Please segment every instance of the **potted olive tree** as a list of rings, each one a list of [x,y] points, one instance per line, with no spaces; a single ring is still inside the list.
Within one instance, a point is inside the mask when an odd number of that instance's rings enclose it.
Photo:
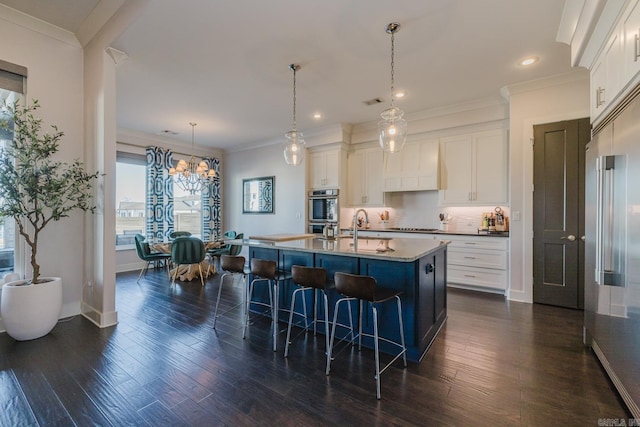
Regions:
[[[49,333],[58,321],[62,305],[62,278],[42,277],[37,259],[40,233],[48,225],[65,217],[72,211],[78,209],[94,213],[93,185],[100,173],[87,173],[83,164],[77,159],[68,164],[55,159],[63,133],[53,124],[51,133],[42,132],[42,120],[34,115],[39,106],[38,100],[33,100],[31,105],[22,106],[18,101],[11,103],[3,102],[2,108],[4,114],[0,115],[0,127],[6,130],[13,130],[13,140],[0,147],[0,217],[12,217],[15,221],[18,232],[30,249],[31,279],[5,283],[2,287],[2,297],[0,301],[0,314],[7,333],[17,340],[28,340],[38,338]]]

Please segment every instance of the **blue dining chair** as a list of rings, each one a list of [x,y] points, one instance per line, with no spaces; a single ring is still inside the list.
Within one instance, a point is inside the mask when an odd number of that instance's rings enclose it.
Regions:
[[[239,254],[241,250],[242,246],[240,245],[235,245],[227,244],[222,247],[208,250],[207,253],[212,260],[214,265],[219,265],[220,262],[216,263],[216,258],[219,260],[222,255],[230,255],[235,256]],[[243,239],[243,233],[237,234],[236,231],[230,230],[224,233],[224,240],[239,239]],[[238,248],[234,249],[234,253],[232,253],[232,246],[237,246]]]
[[[175,231],[169,234],[169,238],[173,240],[179,237],[188,237],[192,235],[193,234],[187,231]]]
[[[168,267],[168,263],[171,258],[171,254],[161,253],[159,252],[155,253],[151,252],[148,242],[145,242],[145,237],[141,234],[137,234],[134,236],[134,240],[138,257],[142,260],[147,262],[141,270],[137,280],[138,283],[140,279],[146,273],[151,263],[155,263],[159,261],[163,261]]]
[[[204,243],[199,238],[191,236],[187,236],[185,237],[181,237],[173,241],[171,245],[171,258],[174,265],[174,273],[172,281],[172,286],[174,286],[180,265],[194,264],[198,264],[198,267],[202,286],[204,286],[204,277],[201,263],[204,259],[206,254]]]

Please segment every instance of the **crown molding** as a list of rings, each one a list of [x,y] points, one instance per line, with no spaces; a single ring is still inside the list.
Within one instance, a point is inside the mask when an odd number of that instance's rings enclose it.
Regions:
[[[188,156],[192,154],[191,143],[187,143],[161,135],[151,134],[130,129],[118,128],[116,136],[117,144],[127,145],[145,148],[148,146],[156,146],[173,150],[176,154]],[[203,157],[207,156],[221,157],[223,152],[219,148],[204,147],[196,144],[193,149],[193,155]]]
[[[527,92],[539,90],[550,87],[580,81],[589,80],[590,75],[588,70],[580,68],[574,71],[524,82],[505,86],[500,90],[507,100],[510,96]]]
[[[301,131],[304,136],[305,142],[308,148],[340,142],[341,143],[346,143],[350,141],[352,128],[352,124],[338,124],[313,129],[308,131]],[[256,142],[247,143],[228,148],[222,149],[226,153],[230,153],[239,152],[281,144],[285,143],[284,135],[282,138],[273,138]]]
[[[44,35],[75,47],[82,47],[77,37],[73,33],[39,19],[31,16],[5,5],[0,4],[0,18],[14,24]]]

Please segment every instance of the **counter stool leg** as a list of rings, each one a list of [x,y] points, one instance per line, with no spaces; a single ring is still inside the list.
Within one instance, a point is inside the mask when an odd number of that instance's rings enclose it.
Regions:
[[[327,351],[326,375],[329,375],[330,371],[330,367],[333,347],[335,337],[337,318],[339,309],[339,305],[342,300],[337,300],[334,309],[333,323],[332,326],[331,337]]]
[[[363,306],[363,300],[359,300],[359,311],[358,336],[358,350],[361,351],[362,337],[362,326]]]
[[[349,321],[350,327],[351,341],[351,345],[355,345],[355,337],[353,323],[353,319],[352,312],[351,303],[349,300],[347,304],[348,310]],[[335,321],[334,324],[335,326]]]
[[[290,337],[294,312],[295,300],[297,293],[303,289],[299,288],[293,291],[292,297],[289,316],[289,320],[288,324],[286,340],[285,347],[284,357],[288,357],[288,350],[290,342]],[[304,291],[303,294],[304,296]]]
[[[375,377],[376,381],[376,390],[377,400],[381,399],[380,374],[379,352],[378,333],[378,322],[377,309],[375,304],[371,304],[373,315],[374,340],[375,363],[376,367],[376,373]]]
[[[308,320],[306,306],[306,292],[307,288],[303,288],[305,291],[302,292],[302,297],[303,311],[304,319],[305,331],[308,331],[309,329],[308,324]]]
[[[279,294],[278,287],[278,282],[274,280],[274,302],[272,306],[273,330],[273,351],[275,352],[277,349],[277,343],[278,321],[278,299]]]
[[[402,308],[401,301],[399,296],[396,296],[397,303],[398,309],[398,313],[400,332],[401,341],[403,353],[403,357],[404,367],[407,367],[406,352],[406,350],[404,332],[402,314]]]
[[[252,297],[254,286],[255,280],[256,279],[252,280],[249,286],[248,295],[246,300],[245,309],[245,319],[243,329],[243,339],[245,339],[246,335],[246,331],[249,321],[249,316],[251,297]]]
[[[219,285],[219,289],[215,308],[214,315],[213,329],[215,329],[216,328],[217,316],[218,309],[221,295],[221,292],[225,277],[229,274],[228,273],[224,273],[221,277]]]
[[[328,354],[329,350],[329,333],[330,327],[329,329],[328,303],[328,299],[326,294],[323,290],[322,292],[324,303],[324,309],[325,331],[325,343],[326,345],[325,350]],[[315,327],[315,321],[314,323],[314,329]]]

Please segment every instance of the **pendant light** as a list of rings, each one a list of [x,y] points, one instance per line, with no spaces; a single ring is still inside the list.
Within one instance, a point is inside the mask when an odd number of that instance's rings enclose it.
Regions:
[[[395,33],[399,31],[400,27],[400,23],[389,23],[386,28],[386,32],[391,35],[391,103],[390,107],[381,113],[381,119],[378,123],[379,139],[380,146],[385,152],[394,153],[400,151],[403,147],[406,139],[407,131],[407,122],[403,118],[404,112],[400,109],[394,106],[394,56],[395,50],[394,39]]]
[[[286,133],[285,136],[287,139],[284,150],[284,157],[287,164],[292,165],[298,165],[302,163],[304,157],[305,143],[302,133],[296,130],[296,73],[302,66],[290,63],[289,68],[293,73],[293,119],[292,130]]]
[[[194,130],[197,123],[189,123],[192,128],[192,148],[190,160],[188,162],[183,159],[180,160],[175,168],[170,168],[169,175],[174,177],[174,182],[184,191],[192,195],[201,192],[203,186],[216,176],[215,170],[208,167],[207,163],[203,159],[197,164],[194,154]]]

